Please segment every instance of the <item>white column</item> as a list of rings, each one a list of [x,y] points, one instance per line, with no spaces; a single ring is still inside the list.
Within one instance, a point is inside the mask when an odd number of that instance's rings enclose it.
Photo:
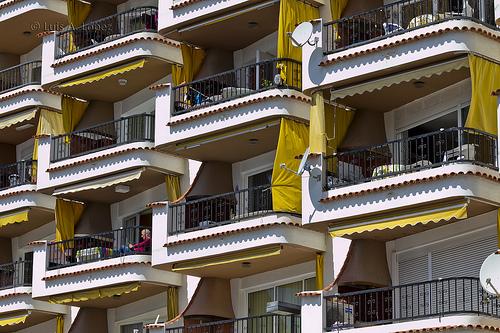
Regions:
[[[313,155],[308,157],[307,163],[310,167],[310,171],[305,171],[302,175],[302,224],[305,225],[313,222],[314,218],[314,214],[318,209],[320,204],[319,200],[322,198],[323,190],[323,184],[325,180],[325,171],[323,165],[323,159],[321,155]]]
[[[47,244],[46,240],[41,242],[37,242],[33,247],[33,264],[32,287],[32,297],[34,298],[38,297],[45,296],[46,292],[45,289],[45,282],[43,279],[45,276],[47,261],[46,255],[47,251]]]
[[[152,210],[152,266],[163,264],[166,260],[167,252],[166,248],[163,246],[166,244],[168,237],[168,202],[163,202],[154,204]]]
[[[47,136],[41,136],[38,140],[38,149],[37,172],[37,188],[40,189],[46,188],[51,186],[50,175],[47,171],[50,165],[51,147],[51,137]]]
[[[174,106],[172,94],[172,87],[170,83],[168,83],[156,89],[155,110],[155,146],[159,146],[165,144],[170,141],[170,126],[166,125],[170,122],[172,110]]]
[[[48,83],[54,81],[54,69],[52,65],[55,59],[55,39],[56,33],[51,34],[43,37],[42,52],[42,65],[41,82],[43,86]]]
[[[323,293],[318,293],[317,295],[307,296],[301,296],[301,332],[314,333],[322,333],[326,324],[326,319],[324,315],[323,302]]]

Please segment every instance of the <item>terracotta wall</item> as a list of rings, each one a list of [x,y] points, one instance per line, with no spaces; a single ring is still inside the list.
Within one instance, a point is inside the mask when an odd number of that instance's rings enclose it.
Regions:
[[[204,162],[204,164],[200,170],[196,181],[193,185],[192,189],[188,195],[188,197],[203,195],[212,195],[230,192],[234,191],[232,179],[232,166],[230,163],[218,162]]]
[[[4,143],[0,143],[0,153],[1,151],[0,158],[0,164],[7,164],[16,162],[16,147],[17,146]]]
[[[347,17],[364,12],[383,6],[383,0],[350,0],[347,5],[342,14],[342,17]]]
[[[15,66],[19,64],[20,62],[20,57],[17,55],[6,53],[0,53],[0,70]]]
[[[233,69],[233,54],[232,52],[219,49],[206,49],[206,57],[203,64],[201,69],[195,79],[198,79],[213,75],[229,70]]]
[[[384,116],[382,112],[375,112],[368,110],[357,110],[354,117],[347,134],[341,146],[342,150],[352,149],[372,145],[386,143]]]
[[[77,130],[87,128],[93,126],[98,125],[105,122],[112,121],[114,117],[114,112],[113,103],[109,102],[99,101],[91,101],[84,115],[79,123],[76,128]]]
[[[91,308],[80,308],[79,312],[68,333],[108,333],[107,309]]]
[[[0,238],[0,264],[10,263],[14,261],[12,257],[12,250],[11,239],[9,238]]]
[[[75,234],[93,234],[103,232],[111,231],[112,229],[110,208],[110,204],[106,204],[91,202],[92,203],[87,203],[80,222],[76,225],[75,230]]]

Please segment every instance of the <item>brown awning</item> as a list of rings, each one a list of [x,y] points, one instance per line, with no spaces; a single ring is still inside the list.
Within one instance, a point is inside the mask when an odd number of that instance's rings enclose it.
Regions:
[[[232,305],[230,280],[226,279],[204,277],[200,281],[198,286],[188,306],[185,310],[183,314],[184,317],[195,316],[211,316],[229,319],[235,318]],[[214,300],[218,300],[215,303]]]

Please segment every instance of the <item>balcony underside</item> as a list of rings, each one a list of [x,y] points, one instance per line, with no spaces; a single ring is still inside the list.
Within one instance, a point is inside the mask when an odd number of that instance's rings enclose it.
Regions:
[[[166,291],[167,286],[146,282],[141,282],[138,290],[118,295],[82,301],[70,302],[64,303],[65,305],[83,307],[89,307],[106,309],[119,307],[123,305],[129,304],[137,301]],[[59,298],[71,294],[58,294],[51,296]],[[91,291],[92,289],[83,290],[75,288],[76,292],[82,292]],[[41,297],[40,300],[48,301],[51,297]],[[120,287],[120,285],[107,286],[110,287]]]
[[[67,22],[67,16],[54,11],[45,9],[36,9],[21,13],[9,19],[0,22],[0,31],[2,31],[0,38],[1,52],[17,54],[19,55],[29,52],[35,47],[40,44],[40,39],[36,34],[43,32],[61,29]],[[11,5],[16,7],[16,4]]]
[[[56,195],[62,195],[66,198],[74,200],[86,202],[90,201],[92,202],[111,203],[121,201],[161,184],[165,182],[165,174],[153,168],[141,168],[127,171],[102,178],[93,179],[70,185],[56,188],[53,193]],[[115,190],[115,185],[129,186],[129,191],[126,193],[117,193]],[[98,184],[103,184],[102,187],[97,188]]]
[[[56,314],[40,311],[34,310],[30,310],[30,314],[27,317],[24,323],[22,323],[10,326],[0,326],[0,333],[11,333],[11,332],[29,328],[30,327],[37,325],[46,321],[54,319],[56,316]],[[17,312],[1,313],[0,318],[11,318],[26,315],[29,311],[15,311]]]
[[[107,69],[101,68],[99,72],[90,73],[91,71],[84,72],[86,75],[74,76],[72,79],[64,81],[57,85],[52,86],[51,89],[57,92],[74,96],[88,100],[98,100],[112,102],[120,101],[128,97],[163,78],[171,72],[171,64],[163,59],[156,57],[147,57],[142,67],[120,73],[86,83],[76,84],[77,81],[87,79],[107,72],[114,69],[114,66]],[[115,65],[115,67],[119,67],[129,64],[133,64],[141,60],[131,58],[126,62],[119,65]],[[119,80],[126,80],[126,84],[121,85]],[[68,84],[75,84],[70,86],[64,86]]]
[[[54,221],[54,211],[46,208],[38,207],[28,207],[24,209],[28,211],[28,221],[18,223],[8,224],[0,228],[0,232],[2,233],[3,237],[16,237],[24,234],[41,226]],[[22,209],[18,211],[24,211]],[[5,213],[8,214],[8,212]]]

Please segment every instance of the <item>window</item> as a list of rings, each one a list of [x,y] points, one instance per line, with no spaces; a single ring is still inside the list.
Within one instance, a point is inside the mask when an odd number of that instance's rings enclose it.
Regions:
[[[126,325],[121,326],[120,329],[120,333],[142,333],[143,331],[143,323],[141,322],[142,323],[137,323]]]
[[[281,285],[267,289],[254,292],[248,294],[248,316],[258,316],[266,314],[266,307],[268,302],[271,302],[276,300],[289,303],[300,305],[300,299],[294,294],[307,290],[315,290],[316,278],[312,277],[307,279]]]

